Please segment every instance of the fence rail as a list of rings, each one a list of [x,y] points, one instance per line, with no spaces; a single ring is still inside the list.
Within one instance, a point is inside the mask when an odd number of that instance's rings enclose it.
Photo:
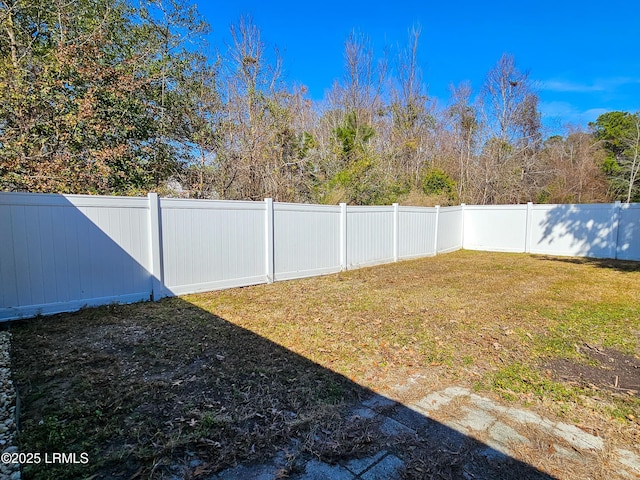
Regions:
[[[320,275],[348,269],[453,251],[461,248],[483,250],[613,258],[640,260],[640,204],[467,206],[424,208],[393,205],[378,207],[305,205],[273,202],[269,199],[261,202],[167,199],[151,194],[145,198],[13,193],[1,192],[0,201],[0,321],[74,310],[83,307],[117,302],[126,303],[189,293]]]

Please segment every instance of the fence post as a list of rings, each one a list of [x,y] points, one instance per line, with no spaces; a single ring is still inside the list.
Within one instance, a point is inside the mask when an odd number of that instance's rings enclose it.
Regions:
[[[525,253],[530,253],[531,249],[531,238],[532,230],[531,226],[532,220],[532,211],[533,203],[528,201],[526,212],[526,218],[525,241]]]
[[[265,243],[266,277],[267,283],[274,283],[274,224],[273,199],[272,198],[265,198]]]
[[[340,262],[341,270],[343,271],[347,270],[347,203],[340,203],[340,228],[339,233],[340,237],[339,240]]]
[[[393,261],[396,262],[399,260],[399,203],[392,203],[393,209]]]
[[[439,230],[439,221],[440,209],[440,205],[436,205],[435,207],[436,211],[435,225],[434,238],[434,256],[437,255],[438,238]]]
[[[460,238],[461,244],[461,249],[464,249],[464,245],[465,225],[465,208],[466,204],[465,203],[461,203],[461,240]]]
[[[616,201],[613,205],[612,224],[611,235],[611,239],[610,244],[614,251],[610,258],[618,259],[619,228],[621,203],[620,201]]]
[[[149,209],[149,217],[150,221],[149,226],[150,230],[152,282],[151,300],[156,301],[167,295],[164,288],[164,277],[162,257],[162,243],[161,224],[160,201],[157,193],[148,193]]]

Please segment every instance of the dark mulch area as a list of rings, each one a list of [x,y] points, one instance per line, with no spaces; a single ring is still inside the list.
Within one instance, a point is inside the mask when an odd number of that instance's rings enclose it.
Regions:
[[[84,478],[128,479],[133,478],[171,478],[178,468],[180,478],[198,478],[237,463],[268,458],[294,441],[301,445],[298,451],[328,456],[317,434],[319,428],[342,456],[368,452],[373,440],[366,435],[366,425],[346,424],[340,412],[372,393],[353,382],[246,330],[177,298],[154,303],[105,307],[13,324],[12,368],[21,402],[19,445],[23,452],[88,452],[89,465],[24,465],[24,479],[53,480]]]
[[[605,349],[585,344],[578,349],[589,359],[590,363],[581,363],[567,359],[557,359],[550,362],[546,365],[559,379],[571,383],[575,383],[634,395],[640,397],[640,358],[611,349]]]

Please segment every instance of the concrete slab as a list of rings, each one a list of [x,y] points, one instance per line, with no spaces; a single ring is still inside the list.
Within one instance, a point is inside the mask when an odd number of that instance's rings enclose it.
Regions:
[[[573,425],[566,424],[561,422],[558,422],[553,430],[553,434],[562,438],[573,446],[578,449],[584,449],[601,450],[604,446],[604,442],[602,438],[590,434]]]
[[[478,455],[485,457],[488,461],[495,462],[506,462],[510,458],[507,450],[501,445],[496,444],[494,445],[488,445],[488,447],[478,451]]]
[[[441,391],[430,394],[412,405],[414,408],[427,413],[437,410],[450,402],[457,397],[466,396],[470,394],[470,390],[462,387],[449,387]]]
[[[477,407],[487,411],[499,413],[506,413],[509,409],[501,405],[497,404],[490,399],[480,396],[476,394],[471,394],[470,397],[471,402]]]
[[[355,474],[358,475],[366,470],[379,461],[387,454],[387,450],[382,450],[375,455],[359,459],[355,459],[351,460],[344,465],[346,469]]]
[[[452,397],[446,395],[442,392],[436,392],[431,394],[412,404],[412,407],[416,409],[420,412],[428,414],[437,410],[446,405],[452,401]]]
[[[450,420],[442,422],[443,425],[461,435],[462,436],[457,438],[463,438],[469,434],[469,430],[468,427],[462,425],[457,421],[453,421]]]
[[[356,417],[356,416],[362,419],[370,419],[374,418],[377,414],[375,411],[369,408],[365,407],[360,407],[362,408],[357,408],[352,411],[351,413],[352,417]]]
[[[470,394],[470,390],[468,388],[460,387],[449,387],[445,389],[444,388],[443,393],[447,396],[448,396],[453,399],[453,398],[461,396],[465,396]]]
[[[489,428],[488,433],[491,439],[496,442],[507,447],[508,445],[517,443],[529,445],[531,444],[530,440],[517,432],[515,429],[501,422],[497,421]]]
[[[630,469],[634,473],[640,477],[640,457],[633,452],[629,450],[619,448],[615,450],[619,462]]]
[[[457,422],[464,427],[477,431],[483,431],[489,428],[496,420],[496,418],[485,411],[480,409],[471,409],[467,407],[463,407],[463,409],[466,413],[465,417]]]
[[[389,417],[385,417],[383,421],[380,426],[380,431],[384,434],[390,436],[397,436],[403,434],[415,435],[416,431]]]
[[[556,444],[553,444],[553,447],[557,456],[576,462],[580,462],[584,461],[584,457],[573,449],[568,449]]]
[[[377,394],[362,402],[362,405],[371,409],[378,411],[385,409],[392,408],[397,404],[395,401],[384,396]]]
[[[352,480],[355,476],[343,467],[336,465],[330,465],[320,461],[312,460],[307,463],[305,467],[305,473],[301,476],[291,477],[300,480]],[[251,478],[253,477],[245,477],[245,479]]]
[[[378,463],[369,470],[360,476],[364,480],[399,480],[405,467],[404,462],[394,455],[389,455],[385,457]]]
[[[449,448],[447,449],[457,450],[467,441],[467,432],[465,428],[460,425],[453,425],[449,422],[442,423],[433,421],[429,426],[422,434],[423,438],[428,441]]]
[[[256,465],[250,466],[240,465],[221,472],[215,477],[218,480],[245,480],[250,478],[257,480],[273,480],[277,478],[276,474],[278,470],[274,465]]]
[[[506,410],[506,414],[510,416],[515,422],[534,424],[539,426],[543,425],[547,428],[552,428],[554,424],[531,411],[525,410],[511,407]]]
[[[399,407],[390,412],[387,416],[420,433],[429,428],[434,421],[418,411],[405,407]]]

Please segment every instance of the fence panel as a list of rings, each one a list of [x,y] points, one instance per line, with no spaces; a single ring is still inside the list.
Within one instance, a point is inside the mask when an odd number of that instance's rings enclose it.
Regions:
[[[175,295],[262,283],[266,282],[265,211],[265,204],[261,202],[246,202],[174,199],[161,199],[160,204],[161,213],[163,276],[164,286],[169,292]]]
[[[320,275],[340,271],[340,206],[309,205],[282,203],[274,203],[274,258],[275,280],[282,280]]]
[[[340,270],[451,251],[461,248],[480,250],[640,260],[640,205],[521,205],[430,208],[406,207],[344,207],[260,202],[242,202],[172,199],[157,199],[154,193],[147,198],[10,193],[0,193],[0,320],[75,310],[82,307],[116,302],[127,303],[165,295],[191,293],[330,273]]]
[[[431,208],[411,207],[401,206],[399,209],[398,230],[399,228],[398,241],[399,258],[404,259],[435,255],[436,215],[436,208]]]
[[[526,215],[527,205],[502,205],[498,206],[464,206],[464,237],[463,248],[471,250],[477,250],[511,252],[525,252],[527,221]]]
[[[633,260],[640,261],[640,204],[622,204],[620,211],[617,240],[617,258],[625,260]]]
[[[0,193],[0,320],[61,312],[113,302],[126,303],[150,299],[152,286],[149,262],[148,203],[146,198],[106,197],[72,195]]]
[[[614,226],[614,206],[610,204],[584,204],[580,205],[534,205],[531,210],[531,228],[530,253],[542,254],[604,258],[615,258],[616,242]]]
[[[454,251],[462,248],[463,222],[463,209],[460,205],[456,207],[444,207],[440,209],[438,222],[437,241],[437,253],[445,253]]]
[[[393,207],[375,207],[347,206],[347,265],[351,268],[388,262],[393,261]]]

